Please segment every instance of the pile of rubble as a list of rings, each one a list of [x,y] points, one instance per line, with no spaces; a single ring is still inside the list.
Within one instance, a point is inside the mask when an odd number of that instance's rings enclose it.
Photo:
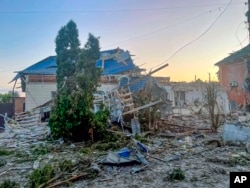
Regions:
[[[11,183],[19,187],[85,187],[128,187],[132,188],[141,187],[229,187],[229,173],[232,171],[249,171],[250,167],[250,146],[247,142],[234,140],[230,141],[224,141],[223,124],[216,134],[200,128],[200,124],[209,127],[209,120],[196,116],[187,116],[185,117],[174,117],[169,124],[170,129],[163,126],[161,131],[155,132],[147,132],[140,135],[127,135],[122,132],[114,131],[109,132],[116,138],[105,143],[75,143],[69,144],[65,143],[61,140],[52,140],[49,136],[49,129],[46,123],[34,123],[27,126],[17,121],[9,121],[9,126],[5,131],[0,133],[0,182]],[[231,122],[237,117],[234,114],[229,121]],[[238,114],[237,120],[243,114]],[[179,127],[186,127],[184,130]]]

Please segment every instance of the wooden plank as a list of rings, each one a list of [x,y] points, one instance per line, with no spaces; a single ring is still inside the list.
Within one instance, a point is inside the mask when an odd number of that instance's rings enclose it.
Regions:
[[[124,102],[129,102],[129,101],[133,102],[133,98],[131,96],[130,98],[124,99],[121,100]]]
[[[21,125],[22,124],[32,123],[35,122],[39,122],[40,120],[38,118],[36,119],[23,121],[17,122]]]
[[[23,114],[16,114],[15,117],[21,117],[32,116],[40,114],[40,111],[35,111],[33,112],[27,112]]]
[[[119,97],[122,98],[129,96],[133,95],[132,94],[131,92],[127,92],[129,93],[121,94],[119,92]]]
[[[39,122],[33,122],[33,123],[19,124],[19,125],[23,127],[28,126],[40,125],[39,124]]]
[[[17,121],[21,121],[26,120],[35,119],[36,117],[36,119],[40,117],[40,115],[38,114],[34,116],[29,116],[16,118],[15,116],[15,120]]]
[[[122,115],[130,114],[137,111],[144,109],[157,104],[161,102],[162,102],[161,98],[160,100],[153,102],[150,103],[143,106],[138,107],[129,111],[123,113]]]
[[[131,104],[125,104],[125,107],[130,107],[134,106],[134,103],[129,103]]]

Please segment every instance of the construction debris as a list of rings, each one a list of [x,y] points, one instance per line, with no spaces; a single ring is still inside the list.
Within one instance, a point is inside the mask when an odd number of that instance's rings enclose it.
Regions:
[[[49,127],[44,123],[26,126],[9,119],[8,127],[5,132],[0,133],[0,162],[0,182],[14,182],[21,187],[61,187],[65,186],[72,187],[133,187],[137,185],[141,187],[229,187],[229,172],[234,171],[248,171],[250,167],[250,161],[249,144],[242,141],[228,141],[222,140],[224,132],[223,124],[218,133],[212,133],[208,131],[199,130],[201,124],[205,124],[209,122],[204,118],[202,123],[198,116],[173,117],[171,121],[172,125],[169,127],[166,120],[163,131],[149,132],[138,135],[127,134],[120,130],[112,131],[111,129],[109,133],[117,135],[119,140],[115,142],[105,143],[98,143],[91,145],[87,143],[79,143],[69,144],[65,143],[60,140],[51,140],[49,136]],[[41,178],[43,173],[47,174],[43,179]]]

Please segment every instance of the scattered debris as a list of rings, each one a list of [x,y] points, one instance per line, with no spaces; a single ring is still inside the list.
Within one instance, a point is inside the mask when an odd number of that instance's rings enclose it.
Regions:
[[[246,146],[246,150],[250,155],[250,143],[247,143]]]
[[[112,152],[110,151],[105,159],[101,160],[101,163],[106,164],[113,164],[117,165],[131,163],[129,164],[140,163],[140,161],[136,159],[137,158],[131,156],[127,157],[123,157],[118,154],[114,152]]]
[[[217,133],[212,133],[202,128],[197,122],[199,113],[196,116],[174,117],[170,120],[164,120],[165,127],[162,127],[160,131],[150,131],[135,135],[123,132],[122,129],[109,130],[110,136],[110,140],[103,142],[91,143],[66,143],[61,140],[54,140],[49,137],[49,129],[45,122],[40,124],[27,126],[14,123],[16,120],[8,120],[8,127],[5,131],[0,133],[0,181],[13,186],[20,187],[30,186],[37,187],[61,187],[65,186],[72,187],[132,187],[139,184],[143,187],[211,187],[212,185],[222,187],[228,187],[229,172],[234,171],[247,171],[250,167],[250,163],[249,142],[234,140],[227,141],[223,139],[224,132],[225,128],[220,127]],[[198,121],[200,123],[207,123],[205,119]]]
[[[240,123],[234,124],[229,124],[227,122],[224,126],[224,132],[223,136],[225,141],[237,141],[250,142],[250,127]]]

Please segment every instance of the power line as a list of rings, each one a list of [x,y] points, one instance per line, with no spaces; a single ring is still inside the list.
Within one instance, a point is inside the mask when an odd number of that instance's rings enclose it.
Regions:
[[[120,9],[114,10],[110,9],[96,10],[43,10],[25,11],[0,11],[0,14],[37,14],[51,13],[55,14],[66,13],[96,13],[100,12],[101,13],[106,12],[110,13],[111,12],[139,12],[158,11],[162,11],[171,9],[175,9],[192,8],[210,7],[215,6],[224,6],[228,4],[222,3],[217,3],[215,4],[207,4],[199,5],[181,6],[176,6],[160,8],[156,8],[134,9]],[[245,2],[235,2],[231,4],[240,4]]]
[[[238,32],[240,27],[242,24],[243,23],[245,23],[245,26],[246,24],[246,22],[244,21],[240,23],[239,24],[235,32],[235,36],[239,43],[237,46],[238,47],[239,46],[243,47],[242,43],[245,42],[246,39],[245,39],[241,41],[240,40],[238,36]],[[243,16],[247,11],[247,7],[248,3],[246,2],[245,1],[245,7],[244,5],[242,12],[243,12]],[[247,26],[246,26],[246,30],[248,30]]]
[[[244,43],[249,37],[248,33],[245,38],[241,41],[239,42],[241,43],[236,46],[237,49],[240,45],[242,48],[242,43]]]
[[[235,36],[238,41],[240,46],[243,47],[242,43],[239,38],[238,36],[238,32],[240,27],[242,24],[242,23],[246,23],[244,21],[240,23],[237,28],[235,32]]]
[[[207,14],[211,14],[212,12],[216,10],[219,10],[223,7],[218,7],[214,9],[212,9],[207,11],[192,17],[186,19],[179,22],[175,23],[174,24],[165,26],[154,30],[150,32],[134,36],[131,37],[120,41],[118,42],[113,43],[105,45],[103,48],[104,48],[118,44],[132,40],[148,36],[164,30],[171,28],[171,27],[179,25],[200,17]]]
[[[230,0],[228,4],[227,4],[225,8],[216,18],[208,28],[197,37],[184,45],[173,53],[170,57],[165,60],[160,64],[152,68],[152,69],[155,68],[162,66],[164,64],[174,57],[175,55],[181,51],[181,50],[190,45],[205,35],[215,24],[219,19],[225,12],[228,8],[232,2],[232,0]]]

